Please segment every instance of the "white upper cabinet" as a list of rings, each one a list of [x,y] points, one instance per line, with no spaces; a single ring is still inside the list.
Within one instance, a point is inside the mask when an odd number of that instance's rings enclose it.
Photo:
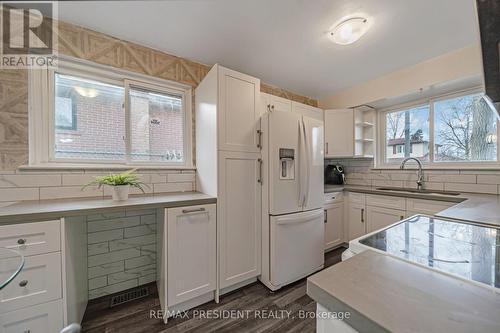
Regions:
[[[240,73],[220,66],[218,66],[219,98],[218,122],[219,144],[219,149],[229,151],[259,152],[260,128],[260,116],[263,111],[261,106],[260,95],[260,80],[245,74]]]
[[[354,114],[352,109],[339,109],[337,110],[325,110],[324,114],[325,138],[325,158],[346,157],[350,157],[354,156]]]
[[[276,111],[280,111],[291,112],[292,110],[292,101],[284,98],[264,93],[261,93],[262,98],[263,108],[265,112]]]
[[[314,119],[323,120],[323,110],[319,108],[307,105],[292,101],[292,111]]]

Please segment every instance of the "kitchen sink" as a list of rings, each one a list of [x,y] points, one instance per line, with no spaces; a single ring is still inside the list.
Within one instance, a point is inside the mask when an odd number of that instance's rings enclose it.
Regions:
[[[462,193],[450,191],[430,190],[423,189],[407,188],[387,187],[380,187],[375,189],[380,190],[388,191],[405,192],[415,193],[428,194],[433,194],[444,195],[457,196],[461,194]]]

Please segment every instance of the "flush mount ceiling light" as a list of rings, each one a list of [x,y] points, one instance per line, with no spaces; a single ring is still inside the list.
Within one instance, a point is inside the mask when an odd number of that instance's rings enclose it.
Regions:
[[[350,18],[343,21],[337,25],[332,29],[329,32],[330,39],[334,42],[341,45],[346,45],[351,44],[355,42],[361,38],[368,30],[370,26],[368,19],[363,17],[353,17],[355,18]]]

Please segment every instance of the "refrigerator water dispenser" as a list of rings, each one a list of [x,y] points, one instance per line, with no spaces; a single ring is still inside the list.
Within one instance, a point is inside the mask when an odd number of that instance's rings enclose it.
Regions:
[[[294,159],[295,151],[294,149],[279,148],[280,170],[280,180],[291,180],[295,179],[295,163]]]

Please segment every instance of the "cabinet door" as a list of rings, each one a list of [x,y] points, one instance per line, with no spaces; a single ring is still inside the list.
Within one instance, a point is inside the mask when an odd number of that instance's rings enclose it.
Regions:
[[[212,204],[167,209],[166,213],[167,263],[167,306],[172,306],[205,294],[216,289],[216,205]]]
[[[348,227],[349,241],[362,236],[366,234],[365,211],[364,205],[360,205],[349,203],[348,208]]]
[[[325,157],[352,157],[354,154],[354,125],[353,110],[349,109],[341,109],[337,110],[325,110],[324,116],[325,128]]]
[[[291,112],[292,110],[292,101],[284,98],[264,93],[261,93],[262,98],[263,100],[264,112],[273,111],[280,111]]]
[[[344,232],[343,227],[344,221],[344,214],[343,203],[334,203],[336,204],[329,205],[327,209],[325,209],[325,249],[328,249],[343,243],[344,239]]]
[[[262,191],[261,180],[261,169],[259,161],[260,154],[255,154],[231,152],[219,152],[219,192],[217,210],[218,208],[218,223],[220,270],[220,287],[224,288],[260,275],[261,243],[261,195]]]
[[[3,333],[51,333],[55,333],[60,332],[63,327],[63,309],[61,300],[57,300],[51,302],[39,304],[3,314],[0,314],[0,332]]]
[[[323,110],[319,108],[303,104],[296,102],[292,102],[292,112],[295,112],[308,117],[320,120],[323,120],[324,116],[323,115]]]
[[[256,152],[260,152],[259,143],[260,118],[262,111],[260,100],[260,80],[244,74],[221,67],[220,66],[219,79],[219,110],[218,117],[219,149],[229,151]]]
[[[372,232],[378,230],[394,223],[405,218],[405,210],[390,209],[386,208],[374,207],[369,206],[367,209],[367,233]]]

